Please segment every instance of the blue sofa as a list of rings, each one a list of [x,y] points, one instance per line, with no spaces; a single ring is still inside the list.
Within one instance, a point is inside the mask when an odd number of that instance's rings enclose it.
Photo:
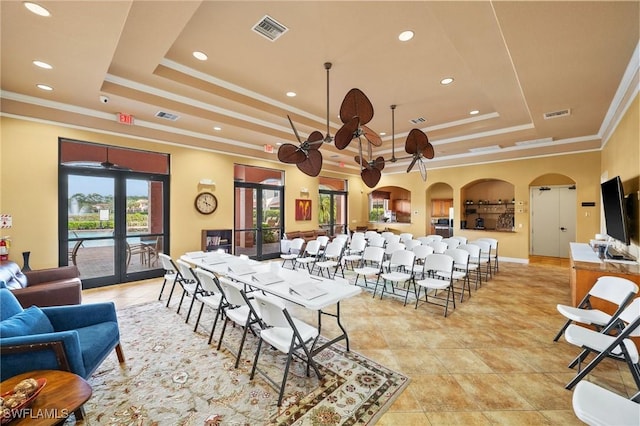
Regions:
[[[124,363],[124,357],[120,343],[119,328],[114,303],[103,303],[49,307],[41,308],[34,306],[24,309],[10,290],[0,287],[0,381],[25,372],[44,369],[53,369],[70,371],[86,379],[90,377],[106,357],[115,349],[119,362]]]

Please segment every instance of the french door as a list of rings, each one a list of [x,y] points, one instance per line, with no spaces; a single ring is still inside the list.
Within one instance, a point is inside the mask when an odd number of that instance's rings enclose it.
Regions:
[[[284,221],[281,207],[284,203],[284,191],[282,186],[247,182],[235,182],[235,231],[234,242],[236,255],[244,254],[258,260],[277,258],[280,254],[280,242],[283,232]]]
[[[119,170],[83,169],[61,166],[59,176],[59,265],[75,264],[79,268],[84,288],[89,288],[161,276],[163,272],[158,256],[169,246],[168,219],[168,176]]]
[[[318,213],[319,225],[321,229],[325,229],[328,233],[328,235],[333,236],[339,234],[346,233],[347,227],[347,214],[346,210],[347,200],[347,193],[344,191],[338,191],[319,189],[319,204]]]

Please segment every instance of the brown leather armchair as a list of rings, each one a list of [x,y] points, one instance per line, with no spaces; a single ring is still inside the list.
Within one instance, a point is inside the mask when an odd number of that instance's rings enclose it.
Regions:
[[[34,305],[42,307],[81,304],[82,283],[79,277],[79,272],[76,266],[69,266],[28,271],[22,271],[16,263],[11,261],[2,261],[0,265],[0,281],[3,281],[6,288],[10,289],[23,307],[28,307]]]

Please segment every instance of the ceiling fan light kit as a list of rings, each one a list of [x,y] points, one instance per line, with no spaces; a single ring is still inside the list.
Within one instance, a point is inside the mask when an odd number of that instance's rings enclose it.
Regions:
[[[332,65],[329,61],[324,64],[327,73],[327,131],[324,137],[320,131],[313,131],[304,142],[300,137],[291,118],[287,116],[295,136],[299,144],[283,143],[278,150],[278,158],[281,162],[289,164],[296,164],[299,170],[308,175],[314,177],[318,176],[322,168],[323,157],[319,150],[323,143],[333,142],[338,150],[345,150],[353,140],[358,139],[358,155],[353,158],[360,165],[362,181],[371,189],[377,185],[381,178],[386,161],[395,162],[400,158],[395,158],[395,139],[394,112],[397,105],[391,105],[392,113],[392,156],[388,161],[381,156],[373,157],[372,146],[378,147],[382,145],[382,140],[379,134],[366,126],[372,119],[374,115],[374,108],[367,96],[359,88],[353,88],[344,96],[339,113],[339,117],[343,124],[332,138],[330,134],[329,116],[329,71]],[[407,137],[405,145],[405,150],[410,156],[401,159],[411,159],[407,174],[418,164],[422,179],[426,182],[426,166],[423,159],[434,159],[434,150],[425,133],[418,129],[412,129]],[[363,155],[363,136],[367,144],[367,159]]]

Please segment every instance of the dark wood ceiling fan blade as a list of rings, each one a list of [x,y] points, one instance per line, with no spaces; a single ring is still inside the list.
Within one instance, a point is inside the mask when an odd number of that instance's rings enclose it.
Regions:
[[[309,136],[307,140],[308,145],[308,149],[315,150],[319,150],[322,145],[322,144],[324,137],[322,133],[318,131],[313,131]]]
[[[341,105],[339,115],[342,122],[345,123],[350,120],[355,116],[359,116],[361,125],[367,124],[373,118],[374,112],[373,106],[365,94],[360,90],[356,88],[352,88],[345,96]]]
[[[364,183],[370,188],[375,187],[379,181],[381,177],[381,171],[376,168],[368,168],[361,171],[361,177]]]
[[[407,169],[407,173],[409,173],[411,171],[419,157],[418,156],[414,156],[410,164]]]
[[[362,125],[361,128],[364,136],[371,145],[378,147],[382,145],[382,140],[380,136],[375,132],[366,126]]]
[[[405,145],[405,151],[410,154],[415,154],[425,149],[429,144],[428,138],[425,133],[418,129],[412,129],[409,133],[406,140]]]
[[[356,115],[343,125],[336,133],[334,137],[334,142],[337,149],[341,150],[346,148],[354,138],[354,134],[358,128],[359,123],[359,119]]]
[[[298,169],[309,176],[314,177],[318,176],[322,168],[323,159],[320,151],[316,150],[309,151],[306,159],[300,163],[297,164]]]
[[[360,168],[366,167],[367,163],[366,160],[365,160],[358,155],[354,157],[355,162],[359,165],[362,167]]]
[[[285,143],[279,147],[277,155],[279,160],[284,163],[291,164],[298,164],[304,161],[307,157],[303,151],[297,146],[289,143]]]
[[[423,149],[422,153],[423,157],[424,157],[428,159],[433,159],[435,155],[435,153],[434,148],[432,144],[428,142],[427,146]]]

